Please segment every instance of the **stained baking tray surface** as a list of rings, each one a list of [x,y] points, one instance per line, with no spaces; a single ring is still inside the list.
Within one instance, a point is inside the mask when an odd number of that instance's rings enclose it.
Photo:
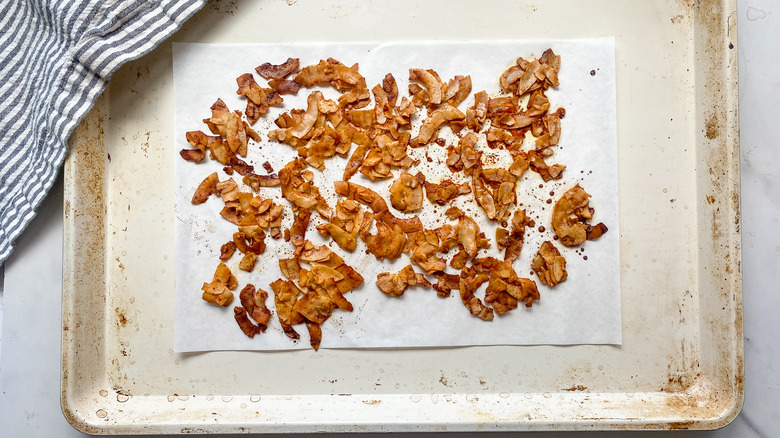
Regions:
[[[619,217],[622,345],[538,346],[500,346],[396,350],[342,350],[177,354],[173,353],[173,171],[171,167],[173,102],[171,42],[118,71],[103,97],[74,134],[66,167],[62,403],[68,420],[84,432],[101,433],[384,431],[693,428],[716,428],[732,420],[741,407],[743,386],[739,214],[735,2],[729,0],[681,1],[497,2],[482,4],[462,1],[322,2],[316,1],[210,2],[171,41],[212,43],[272,43],[318,41],[472,40],[549,40],[614,36],[616,47]]]

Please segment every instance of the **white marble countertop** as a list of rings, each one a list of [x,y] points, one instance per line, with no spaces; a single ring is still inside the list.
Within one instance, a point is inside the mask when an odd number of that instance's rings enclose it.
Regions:
[[[780,331],[780,294],[777,286],[780,282],[780,236],[776,231],[780,225],[780,129],[780,50],[775,42],[780,41],[780,3],[775,0],[738,0],[738,29],[740,114],[743,281],[745,351],[745,402],[741,413],[734,422],[720,430],[705,432],[613,432],[610,436],[642,437],[647,436],[740,437],[750,438],[775,436],[780,427],[780,341],[776,338]],[[60,409],[60,354],[63,211],[63,186],[60,180],[42,205],[36,218],[17,243],[17,249],[0,272],[0,434],[4,437],[75,437],[83,435],[68,425]],[[544,433],[544,437],[571,436],[575,433]],[[602,436],[604,433],[584,432],[575,436]],[[543,436],[540,432],[523,436]]]

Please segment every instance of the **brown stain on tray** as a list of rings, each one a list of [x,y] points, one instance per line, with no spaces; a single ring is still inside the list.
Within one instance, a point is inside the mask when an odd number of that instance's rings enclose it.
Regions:
[[[117,316],[118,324],[119,326],[124,327],[126,326],[128,321],[125,315],[124,311],[120,310],[120,308],[118,307],[114,309]]]
[[[563,389],[565,391],[573,392],[576,391],[584,391],[588,389],[586,386],[580,385],[575,385],[571,387]]]
[[[718,117],[716,113],[713,113],[709,118],[706,123],[706,129],[705,134],[708,139],[713,140],[720,136],[720,129]]]

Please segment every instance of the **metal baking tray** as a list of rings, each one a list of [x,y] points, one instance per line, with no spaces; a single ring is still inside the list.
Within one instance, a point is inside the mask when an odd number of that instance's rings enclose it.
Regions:
[[[255,1],[211,2],[175,35],[172,41],[224,43],[387,40],[550,39],[614,36],[616,40],[620,227],[623,346],[487,346],[483,347],[391,350],[306,350],[270,353],[244,352],[173,354],[173,171],[171,40],[117,72],[92,111],[74,133],[65,170],[65,266],[63,291],[62,408],[70,424],[87,433],[439,431],[578,429],[713,429],[729,423],[739,412],[743,398],[743,367],[737,99],[736,0],[543,1],[316,1]]]

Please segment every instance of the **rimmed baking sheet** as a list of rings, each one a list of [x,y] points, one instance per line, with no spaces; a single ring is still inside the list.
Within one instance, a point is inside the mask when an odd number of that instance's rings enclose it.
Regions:
[[[307,2],[208,3],[171,41],[219,43],[397,40],[399,32],[408,40],[561,39],[615,36],[616,56],[621,279],[623,346],[502,346],[402,350],[331,350],[266,353],[228,352],[176,355],[173,351],[173,173],[171,167],[172,78],[170,42],[118,71],[101,100],[75,133],[66,167],[65,268],[63,307],[63,409],[72,425],[91,433],[251,432],[681,428],[716,428],[733,419],[742,401],[742,347],[739,215],[735,5],[733,1],[554,2],[537,5],[508,1],[476,6],[466,2]]]

